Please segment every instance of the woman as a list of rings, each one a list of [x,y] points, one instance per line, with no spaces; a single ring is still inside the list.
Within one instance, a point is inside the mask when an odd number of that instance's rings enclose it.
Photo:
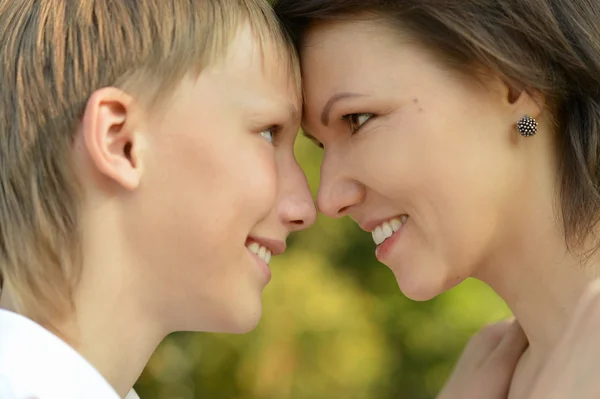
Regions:
[[[391,268],[402,291],[413,300],[427,300],[453,287],[470,276],[486,282],[504,298],[523,327],[530,344],[519,363],[512,382],[510,398],[527,398],[530,386],[557,343],[585,285],[600,272],[599,232],[600,190],[600,4],[584,0],[555,1],[543,0],[487,0],[452,2],[413,0],[280,0],[275,9],[293,37],[301,55],[305,96],[304,131],[325,149],[318,203],[320,210],[331,217],[349,216],[374,237],[377,258]]]

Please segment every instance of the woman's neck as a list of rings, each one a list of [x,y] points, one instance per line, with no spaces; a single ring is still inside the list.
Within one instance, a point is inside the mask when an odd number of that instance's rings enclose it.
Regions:
[[[504,236],[503,243],[496,253],[500,255],[494,257],[477,270],[475,277],[487,283],[504,299],[523,328],[528,338],[530,345],[523,362],[523,368],[535,372],[542,366],[563,335],[570,319],[587,285],[600,275],[600,251],[590,252],[597,243],[591,243],[585,248],[581,248],[580,253],[592,253],[592,256],[580,256],[568,250],[562,230],[554,215],[552,207],[548,206],[545,210],[541,207],[520,219],[525,221],[508,238]]]
[[[529,341],[529,347],[521,359],[514,375],[509,398],[520,399],[528,397],[533,383],[564,333],[582,295],[587,285],[600,274],[600,251],[596,252],[589,258],[577,256],[567,250],[564,238],[559,229],[550,227],[553,223],[547,222],[548,226],[540,222],[529,231],[524,227],[509,247],[503,248],[503,255],[488,263],[478,271],[476,277],[490,285],[505,301],[523,328]]]

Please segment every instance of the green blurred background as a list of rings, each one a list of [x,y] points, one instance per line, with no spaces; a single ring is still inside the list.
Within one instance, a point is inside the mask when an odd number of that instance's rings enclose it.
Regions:
[[[402,295],[390,270],[375,260],[373,238],[348,219],[334,220],[320,216],[313,228],[290,237],[288,252],[272,261],[273,279],[263,294],[263,318],[256,331],[242,336],[192,333],[173,334],[159,347],[135,388],[143,399],[191,399],[200,398],[223,399],[433,399],[442,386],[469,337],[485,324],[509,316],[507,307],[491,290],[474,279],[431,301],[423,303],[413,302]],[[322,151],[301,136],[296,143],[297,158],[308,176],[312,191],[316,194]]]

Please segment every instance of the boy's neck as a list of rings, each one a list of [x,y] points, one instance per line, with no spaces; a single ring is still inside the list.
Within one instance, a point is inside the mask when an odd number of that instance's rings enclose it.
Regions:
[[[73,333],[68,335],[78,337],[74,341],[69,343],[98,370],[121,397],[125,397],[137,380],[148,362],[152,354],[164,337],[156,327],[136,316],[136,314],[121,311],[117,312],[109,306],[100,303],[99,306],[90,306],[80,312],[76,323],[72,324],[70,328]]]
[[[44,327],[62,339],[84,357],[107,381],[117,392],[121,397],[125,397],[139,377],[154,351],[165,335],[158,326],[143,320],[130,298],[107,295],[103,297],[93,298],[89,290],[85,298],[79,297],[76,303],[77,311],[61,320],[52,320],[52,328]],[[0,297],[0,308],[20,314],[14,305],[10,289],[5,289]]]
[[[122,397],[127,394],[139,377],[154,351],[168,332],[154,315],[149,313],[150,305],[143,301],[143,276],[134,275],[135,268],[126,267],[134,264],[132,259],[119,245],[111,245],[109,252],[104,248],[86,248],[87,260],[75,295],[76,315],[68,327],[69,336],[77,337],[70,344],[96,368]]]
[[[113,227],[119,225],[112,213],[94,214],[87,212],[86,217],[82,219],[83,229],[86,233],[82,248],[84,262],[74,293],[73,301],[74,309],[57,319],[49,320],[51,326],[49,330],[62,339],[84,357],[92,366],[96,368],[121,397],[125,397],[137,380],[157,346],[169,332],[158,316],[152,312],[154,304],[147,303],[153,296],[145,284],[144,276],[138,272],[144,268],[135,268],[135,255],[130,252],[122,233]],[[0,307],[15,311],[9,287],[1,296]],[[39,323],[48,329],[46,324]]]

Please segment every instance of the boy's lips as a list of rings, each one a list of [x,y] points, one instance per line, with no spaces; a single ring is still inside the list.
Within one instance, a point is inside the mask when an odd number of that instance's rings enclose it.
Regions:
[[[285,240],[280,240],[261,237],[252,236],[248,236],[246,242],[246,246],[250,245],[254,242],[267,249],[274,255],[279,255],[284,253],[286,249],[286,244]]]
[[[264,273],[267,279],[270,280],[271,276],[271,272],[269,268],[269,264],[271,260],[271,256],[281,254],[285,251],[286,245],[285,241],[265,238],[263,237],[249,236],[246,240],[246,248],[256,260],[259,267]]]

